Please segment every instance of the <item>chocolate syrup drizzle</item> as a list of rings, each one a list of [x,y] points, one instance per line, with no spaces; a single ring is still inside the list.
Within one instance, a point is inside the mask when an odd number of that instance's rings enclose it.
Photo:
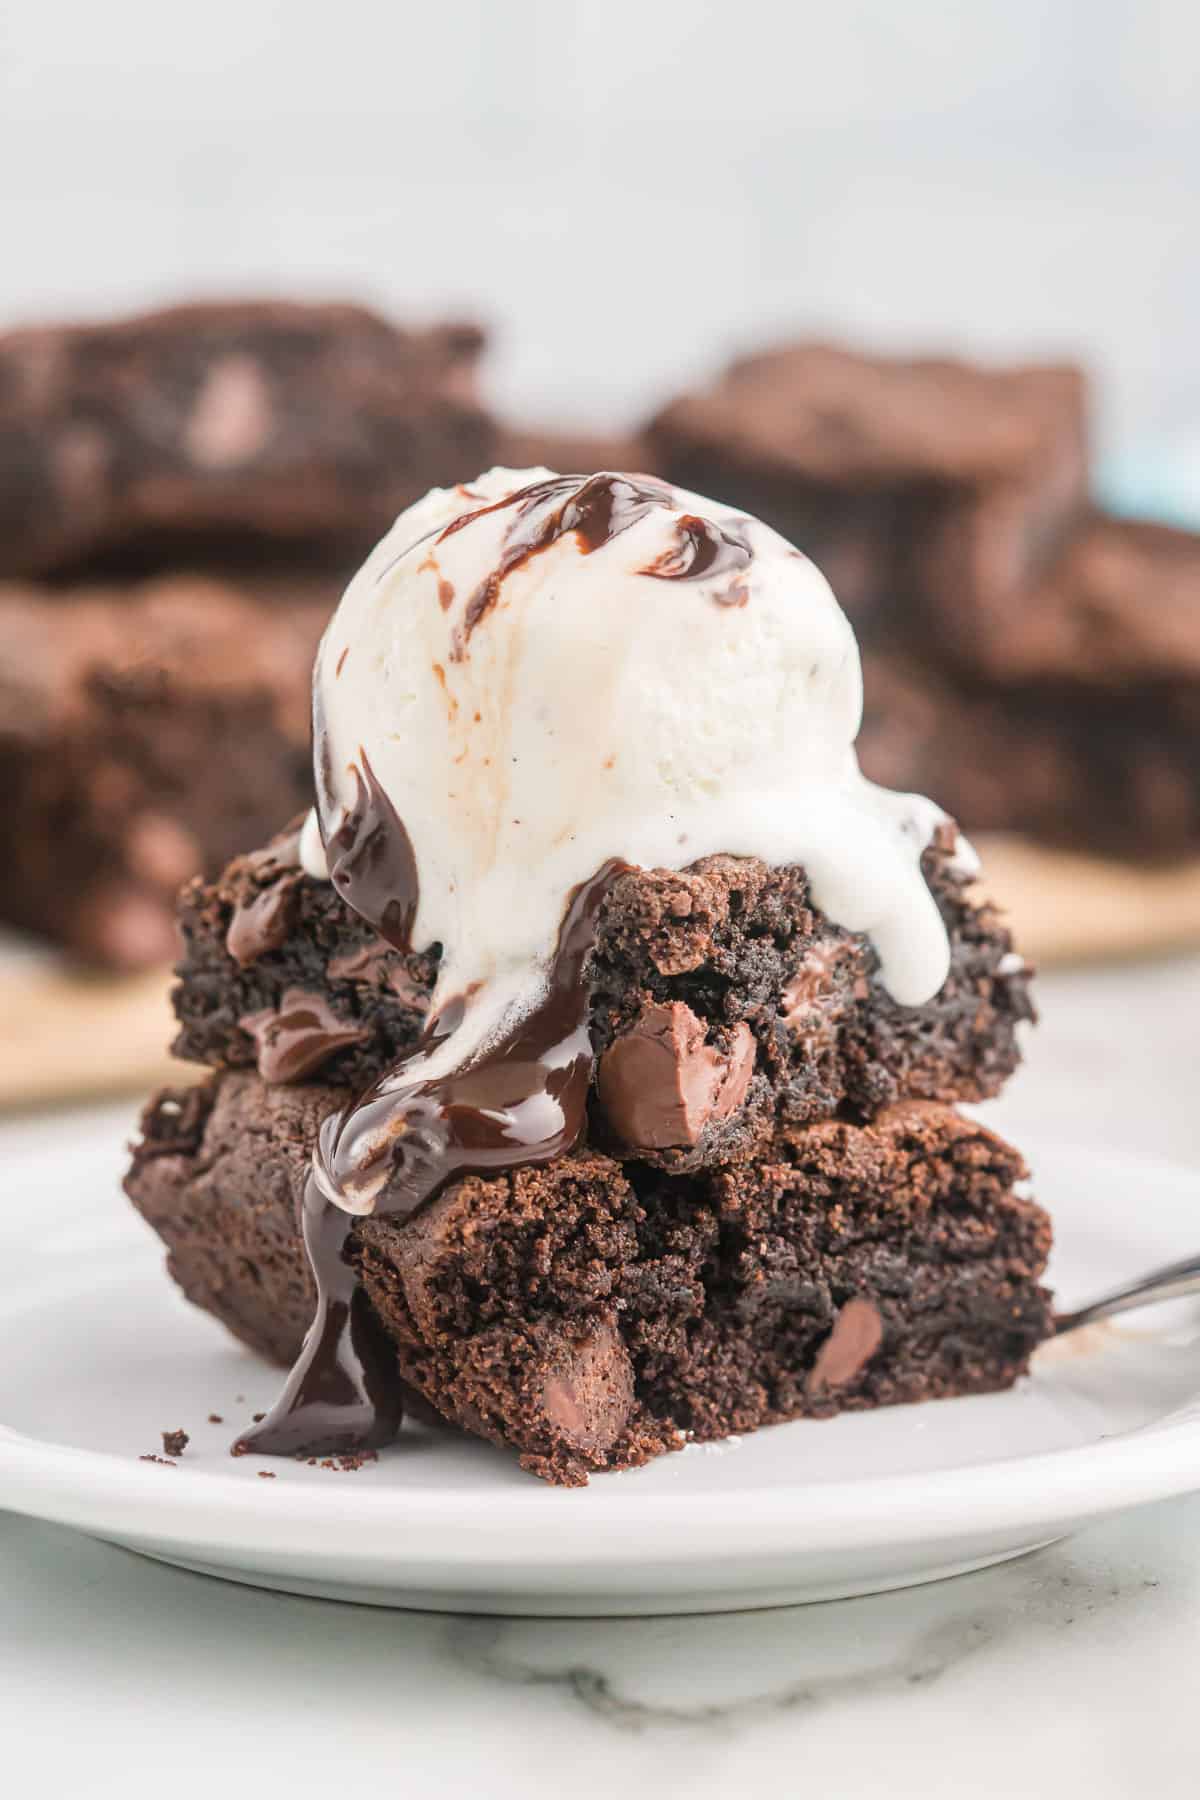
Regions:
[[[360,1273],[348,1254],[358,1214],[404,1220],[456,1178],[549,1161],[572,1148],[582,1136],[593,1063],[585,967],[604,894],[627,865],[612,860],[571,897],[542,1001],[490,1049],[439,1077],[424,1074],[433,1053],[461,1022],[462,1004],[446,1009],[419,1046],[347,1108],[323,1121],[302,1202],[302,1233],[318,1291],[316,1316],[280,1399],[262,1423],[241,1438],[235,1448],[269,1454],[326,1454],[379,1447],[391,1441],[401,1424],[403,1407],[394,1350],[369,1306]],[[371,829],[369,813],[358,829]]]
[[[465,659],[472,633],[496,606],[507,576],[569,533],[577,535],[583,554],[592,553],[628,530],[655,509],[673,510],[676,496],[670,484],[649,476],[602,472],[590,477],[571,475],[550,477],[455,519],[440,532],[439,543],[485,515],[515,507],[517,515],[506,534],[498,565],[468,597],[450,656],[454,662]],[[744,529],[737,521],[719,525],[690,513],[677,520],[678,543],[640,573],[662,580],[691,580],[744,570],[754,556]]]
[[[376,779],[367,754],[360,749],[358,762],[350,768],[356,786],[354,799],[325,843],[330,880],[345,901],[385,939],[406,955],[411,949],[411,935],[419,898],[419,879],[414,851],[408,832]]]
[[[737,520],[718,525],[695,515],[682,515],[677,522],[677,543],[640,572],[655,579],[688,581],[728,574],[738,575],[749,566],[754,554],[744,525]],[[738,592],[744,596],[746,590],[739,583]]]
[[[233,1449],[270,1454],[326,1454],[378,1448],[395,1437],[404,1411],[395,1351],[369,1304],[352,1242],[358,1216],[409,1218],[455,1178],[547,1162],[571,1149],[582,1137],[594,1060],[588,1027],[589,999],[585,970],[604,896],[628,865],[614,858],[570,896],[542,999],[497,1041],[444,1073],[429,1073],[432,1060],[465,1016],[464,999],[445,1006],[414,1049],[347,1107],[323,1120],[302,1202],[302,1234],[318,1290],[315,1319],[278,1403]],[[420,892],[412,841],[361,750],[353,767],[354,799],[337,820],[330,749],[317,688],[314,694],[314,742],[319,810],[331,880],[346,902],[399,950],[408,953]],[[515,508],[498,567],[469,597],[452,655],[462,660],[474,629],[495,606],[507,575],[570,531],[577,534],[585,555],[614,539],[657,507],[671,508],[674,490],[651,477],[603,473],[547,479],[455,520],[440,533],[438,543],[485,513]],[[739,531],[688,515],[679,521],[679,544],[645,572],[667,581],[744,569],[752,554]]]

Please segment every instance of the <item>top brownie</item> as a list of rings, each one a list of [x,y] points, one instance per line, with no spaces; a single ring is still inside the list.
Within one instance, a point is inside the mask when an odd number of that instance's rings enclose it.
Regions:
[[[1079,370],[1052,365],[996,369],[945,359],[900,360],[813,343],[786,346],[737,360],[707,388],[678,397],[649,427],[654,452],[668,477],[754,511],[791,538],[821,566],[851,616],[860,621],[883,605],[905,604],[916,597],[954,595],[965,609],[1011,590],[1041,569],[1084,499],[1086,479],[1085,387]]]
[[[1028,972],[995,910],[972,900],[954,855],[955,829],[947,824],[926,852],[923,867],[950,935],[951,971],[939,995],[921,1007],[898,1006],[882,987],[870,942],[831,924],[814,906],[801,868],[772,869],[754,858],[711,857],[683,871],[635,870],[616,880],[603,904],[591,966],[591,1029],[598,1060],[589,1137],[603,1148],[679,1170],[751,1155],[778,1119],[797,1126],[837,1114],[867,1120],[900,1098],[979,1100],[997,1092],[1018,1061],[1015,1025],[1032,1017]],[[192,882],[181,898],[184,951],[173,1001],[180,1025],[175,1054],[218,1067],[256,1066],[265,1080],[365,1085],[413,1045],[424,1025],[439,953],[400,955],[348,909],[333,887],[301,872],[294,829],[257,854],[235,860],[217,883]]]
[[[273,302],[186,305],[114,323],[19,330],[0,338],[0,576],[53,573],[126,552],[192,562],[211,539],[228,555],[230,545],[329,544],[352,565],[403,507],[435,484],[451,483],[491,460],[492,428],[475,395],[475,368],[484,339],[473,325],[405,331],[360,306]]]

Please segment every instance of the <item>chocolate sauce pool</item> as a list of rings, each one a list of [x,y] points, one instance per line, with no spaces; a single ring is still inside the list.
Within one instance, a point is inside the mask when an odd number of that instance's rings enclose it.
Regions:
[[[628,865],[614,858],[570,896],[542,1000],[494,1045],[441,1074],[428,1074],[431,1060],[463,1019],[464,1001],[445,1006],[418,1047],[346,1108],[323,1121],[302,1202],[302,1233],[318,1292],[315,1318],[279,1402],[233,1449],[270,1454],[330,1454],[377,1448],[391,1441],[401,1425],[403,1404],[394,1348],[372,1311],[362,1279],[349,1254],[357,1217],[408,1218],[454,1179],[549,1161],[574,1147],[583,1135],[593,1063],[585,971],[604,895]],[[340,814],[333,791],[331,750],[321,714],[319,686],[314,697],[314,761],[330,879],[345,901],[400,951],[408,952],[420,893],[412,841],[361,749],[351,767],[355,798]],[[507,575],[568,532],[577,534],[583,554],[594,552],[656,508],[673,505],[673,489],[650,477],[605,474],[547,479],[450,523],[438,541],[487,512],[515,508],[497,569],[469,596],[453,655],[465,656],[472,633],[495,606]],[[678,522],[679,542],[643,572],[660,580],[686,580],[744,569],[753,555],[736,523],[720,527],[688,514]]]

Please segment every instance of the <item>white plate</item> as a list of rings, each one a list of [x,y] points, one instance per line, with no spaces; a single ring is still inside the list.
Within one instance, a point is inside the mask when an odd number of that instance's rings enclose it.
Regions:
[[[12,1509],[76,1527],[146,1554],[229,1579],[342,1599],[470,1612],[577,1614],[704,1611],[832,1598],[929,1580],[1022,1553],[1103,1514],[1200,1486],[1200,1310],[1183,1303],[1079,1334],[1041,1353],[1034,1376],[1012,1393],[777,1427],[727,1445],[693,1448],[630,1474],[595,1478],[587,1490],[556,1491],[519,1472],[507,1456],[473,1439],[413,1429],[375,1465],[350,1473],[227,1454],[234,1431],[274,1396],[279,1380],[179,1298],[162,1273],[160,1247],[115,1191],[123,1154],[112,1128],[64,1146],[52,1121],[32,1137],[28,1127],[0,1132],[5,1198],[0,1217],[0,1501]],[[1065,1302],[1199,1247],[1200,1195],[1195,1177],[1167,1165],[1059,1151],[1035,1157],[1039,1193],[1055,1215],[1059,1236],[1053,1273]],[[140,1461],[175,1426],[189,1430],[192,1443],[175,1468]]]

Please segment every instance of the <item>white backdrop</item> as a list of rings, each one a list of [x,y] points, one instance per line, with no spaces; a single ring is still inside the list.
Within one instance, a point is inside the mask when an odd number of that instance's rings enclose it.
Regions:
[[[660,393],[740,340],[799,327],[818,327],[886,342],[1083,353],[1104,373],[1102,425],[1109,444],[1169,437],[1200,417],[1200,361],[1197,357],[1200,9],[1185,0],[803,0],[458,0],[454,6],[365,0],[107,0],[4,0],[0,10],[0,320],[115,309],[201,290],[367,294],[403,313],[480,312],[497,327],[492,387],[514,413],[615,423],[645,410]]]

